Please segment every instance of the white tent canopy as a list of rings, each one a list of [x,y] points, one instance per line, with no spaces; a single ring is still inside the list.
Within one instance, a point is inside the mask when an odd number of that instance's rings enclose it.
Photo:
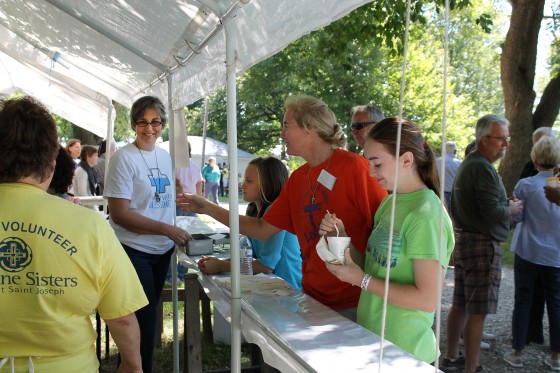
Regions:
[[[0,4],[0,24],[12,33],[0,32],[0,47],[24,58],[29,58],[29,53],[42,54],[41,58],[34,58],[32,64],[49,70],[51,61],[46,54],[60,53],[54,70],[84,84],[90,89],[130,107],[134,100],[143,94],[153,94],[167,101],[167,89],[164,77],[171,71],[173,85],[172,94],[173,108],[177,109],[210,93],[225,84],[225,38],[223,23],[231,19],[237,39],[235,70],[237,74],[279,51],[292,41],[311,31],[328,24],[368,1],[360,0],[311,0],[296,2],[285,0],[244,0],[164,1],[98,0],[94,2],[70,0],[3,0]]]
[[[45,104],[50,111],[82,127],[99,136],[106,136],[108,120],[114,119],[110,115],[112,108],[111,100],[106,96],[100,94],[87,86],[88,81],[79,75],[71,77],[67,68],[58,63],[53,63],[52,67],[49,57],[25,41],[20,39],[16,50],[7,48],[4,43],[0,44],[0,92],[8,95],[16,92],[20,92],[31,95]],[[17,40],[16,35],[0,25],[0,40]]]

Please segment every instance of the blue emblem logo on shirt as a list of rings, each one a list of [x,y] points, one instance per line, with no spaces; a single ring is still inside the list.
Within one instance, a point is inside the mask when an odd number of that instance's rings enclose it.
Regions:
[[[32,255],[31,248],[21,239],[14,237],[9,237],[0,242],[0,268],[9,272],[19,272],[28,266],[32,260]]]
[[[167,175],[162,173],[161,172],[159,168],[154,168],[156,169],[150,169],[150,175],[148,176],[150,181],[151,186],[154,186],[156,189],[156,193],[163,194],[165,191],[167,186],[171,185],[170,181]]]

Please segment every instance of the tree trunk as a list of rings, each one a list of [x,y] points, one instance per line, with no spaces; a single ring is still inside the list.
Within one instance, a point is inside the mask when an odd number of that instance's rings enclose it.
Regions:
[[[533,118],[533,106],[536,95],[533,89],[535,76],[538,38],[544,8],[545,0],[510,0],[512,7],[512,12],[509,29],[502,49],[501,64],[501,74],[505,103],[506,117],[510,122],[510,134],[512,138],[508,151],[500,164],[499,171],[509,196],[519,178],[521,170],[530,158],[529,156],[532,145],[532,133],[536,127]]]

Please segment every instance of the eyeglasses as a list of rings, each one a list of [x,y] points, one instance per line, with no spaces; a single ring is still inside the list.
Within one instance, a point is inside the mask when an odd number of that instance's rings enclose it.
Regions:
[[[153,120],[150,122],[145,121],[147,120],[140,120],[136,122],[136,125],[140,127],[147,127],[145,126],[150,125],[153,127],[158,127],[162,125],[163,123],[162,121],[158,120]]]
[[[499,140],[501,141],[499,142],[509,142],[511,141],[511,137],[509,136],[503,137],[499,137],[486,135],[485,137],[489,138],[493,138]]]
[[[356,122],[358,123],[353,123],[351,124],[351,128],[356,130],[360,130],[369,125],[376,123],[377,122]]]

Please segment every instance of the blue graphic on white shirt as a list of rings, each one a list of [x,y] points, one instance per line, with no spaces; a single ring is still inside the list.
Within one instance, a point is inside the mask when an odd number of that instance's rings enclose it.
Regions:
[[[166,208],[171,206],[172,200],[172,193],[166,193],[167,186],[170,186],[171,184],[170,180],[166,174],[162,173],[159,168],[154,168],[150,169],[150,173],[148,176],[151,186],[155,187],[155,192],[152,196],[149,204],[149,208]]]
[[[151,185],[156,187],[156,192],[162,195],[165,191],[167,186],[171,185],[170,181],[167,175],[166,175],[160,172],[162,171],[158,169],[151,169],[152,173],[148,176],[150,180]],[[155,174],[156,176],[153,175]]]

